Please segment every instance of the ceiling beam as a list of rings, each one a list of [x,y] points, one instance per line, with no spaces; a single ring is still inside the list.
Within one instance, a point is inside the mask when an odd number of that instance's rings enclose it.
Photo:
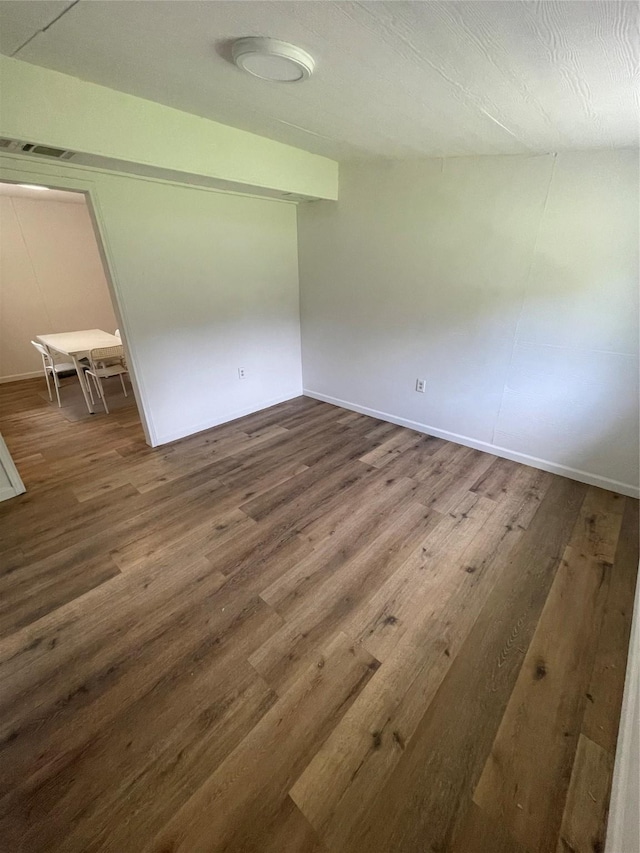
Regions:
[[[0,57],[0,77],[3,93],[0,115],[0,135],[10,138],[174,172],[216,179],[247,187],[293,194],[310,198],[336,199],[338,192],[338,164],[334,161],[273,140],[47,69],[14,59]]]

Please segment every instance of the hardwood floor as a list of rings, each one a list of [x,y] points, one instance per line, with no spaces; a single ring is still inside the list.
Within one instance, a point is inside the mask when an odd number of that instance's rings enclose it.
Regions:
[[[77,404],[60,412],[43,398],[41,379],[0,386],[1,429],[29,491],[0,505],[0,725],[0,848],[10,853],[595,853],[602,852],[638,560],[638,502],[302,397],[154,451],[145,446],[135,407],[121,401],[111,416],[87,416]]]

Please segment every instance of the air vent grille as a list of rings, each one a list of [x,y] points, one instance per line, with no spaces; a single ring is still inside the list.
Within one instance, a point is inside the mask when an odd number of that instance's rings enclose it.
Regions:
[[[71,158],[74,152],[62,149],[42,145],[27,143],[22,146],[21,150],[24,152],[57,159],[63,159],[67,160]]]
[[[28,154],[34,154],[39,156],[62,160],[69,160],[74,156],[75,152],[50,146],[43,145],[36,143],[26,143],[22,141],[6,138],[0,138],[0,150]]]

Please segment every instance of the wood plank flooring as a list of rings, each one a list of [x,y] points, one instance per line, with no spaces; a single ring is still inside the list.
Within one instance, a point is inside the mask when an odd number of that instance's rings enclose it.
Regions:
[[[638,502],[302,397],[156,450],[146,447],[133,401],[120,400],[111,415],[87,416],[72,386],[65,390],[66,409],[49,406],[40,379],[0,386],[0,427],[29,491],[0,505],[0,849],[9,853],[515,853],[599,853],[603,848],[638,560]]]

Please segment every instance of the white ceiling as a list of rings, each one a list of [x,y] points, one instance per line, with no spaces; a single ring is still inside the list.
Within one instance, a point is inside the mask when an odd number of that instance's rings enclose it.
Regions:
[[[79,192],[70,192],[52,189],[47,189],[46,191],[34,189],[16,184],[0,182],[0,196],[4,196],[35,199],[39,201],[54,201],[79,204],[85,204],[85,199],[84,194]]]
[[[97,0],[25,2],[21,0],[0,0],[0,51],[12,56],[339,159],[368,156],[415,157],[556,151],[562,149],[638,145],[638,139],[638,5],[634,2],[526,0],[451,2],[300,2],[188,0]],[[311,80],[297,84],[274,84],[243,74],[227,60],[229,39],[249,35],[267,35],[295,43],[312,53],[318,66]]]

